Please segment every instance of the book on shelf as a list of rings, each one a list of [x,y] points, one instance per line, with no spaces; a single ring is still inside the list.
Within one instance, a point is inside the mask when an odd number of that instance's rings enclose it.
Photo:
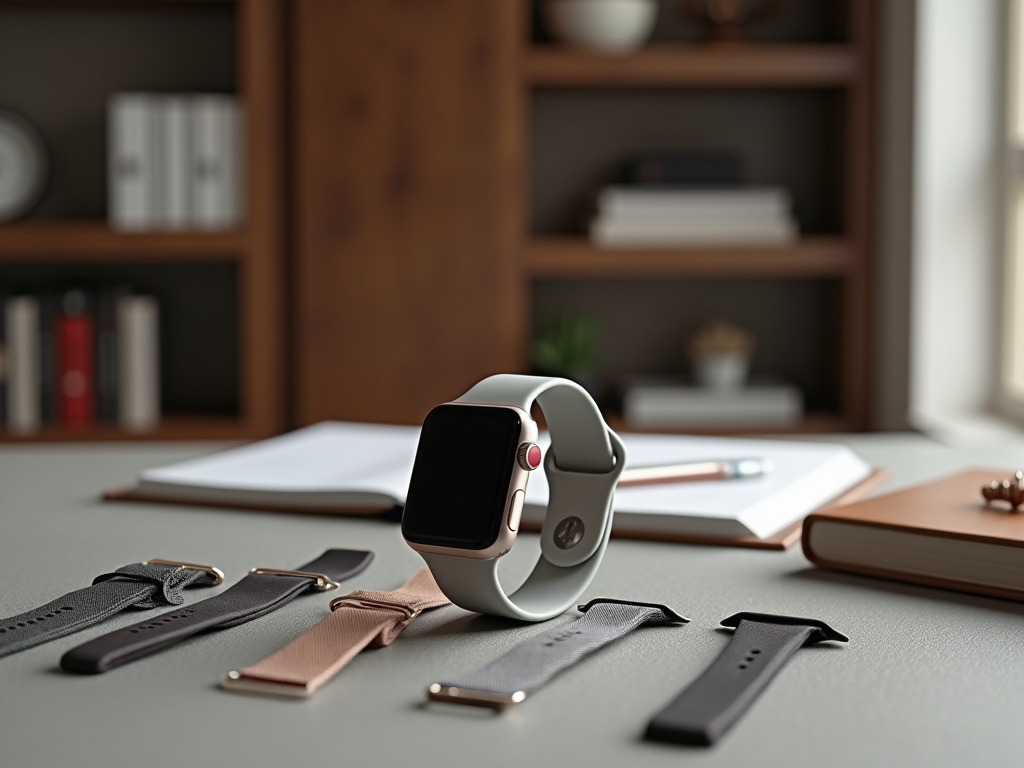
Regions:
[[[803,416],[803,394],[799,388],[777,379],[756,376],[745,386],[730,388],[715,388],[698,386],[685,378],[665,376],[628,379],[623,386],[623,417],[628,425],[635,428],[698,427],[773,427],[786,428],[799,423]]]
[[[725,153],[690,152],[686,153],[660,153],[639,155],[629,159],[626,166],[626,182],[631,185],[657,186],[672,185],[691,187],[730,187],[739,185],[743,178],[741,163],[736,155]]]
[[[159,364],[159,329],[158,308],[156,300],[149,296],[125,296],[118,301],[119,365],[119,377],[118,416],[121,427],[130,432],[145,432],[157,427],[160,415]]]
[[[158,189],[157,223],[170,230],[185,229],[190,223],[189,165],[191,160],[189,121],[189,100],[182,96],[169,96],[159,100],[157,106],[159,128],[158,145],[163,150],[158,153],[156,178]]]
[[[59,411],[59,421],[63,426],[74,429],[90,427],[93,423],[95,390],[94,375],[94,336],[93,299],[85,289],[75,288],[64,292],[56,325],[56,361]]]
[[[621,186],[605,188],[599,195],[597,213],[589,225],[592,242],[601,247],[661,247],[715,245],[780,245],[793,242],[798,234],[798,226],[790,211],[791,204],[788,192],[782,188],[768,187],[758,188],[748,187],[699,189],[674,187]]]
[[[796,539],[803,516],[869,483],[874,471],[845,445],[661,435],[624,434],[628,467],[716,459],[759,457],[772,463],[773,471],[763,477],[740,480],[679,483],[622,488],[616,493],[613,532],[621,536],[782,548]],[[107,498],[145,500],[243,508],[340,514],[376,514],[404,503],[419,436],[419,427],[325,422],[284,435],[194,460],[142,472],[135,487],[108,492]],[[522,526],[538,530],[546,507],[549,490],[543,472],[534,472],[528,483]],[[545,433],[539,442],[545,451],[549,443]]]
[[[52,424],[58,421],[60,395],[58,383],[57,357],[58,331],[57,327],[60,297],[58,291],[47,289],[36,294],[39,318],[39,333],[38,337],[39,359],[38,383],[39,393],[39,419],[42,424]]]
[[[38,430],[40,423],[40,397],[39,374],[40,366],[39,343],[39,302],[34,296],[13,296],[5,303],[5,321],[7,340],[8,383],[7,388],[7,426],[9,431],[18,434],[28,434]]]
[[[236,98],[217,95],[196,96],[193,101],[191,146],[192,150],[191,180],[192,222],[195,227],[206,229],[225,229],[237,225],[241,217],[241,165],[240,148],[242,123]]]
[[[120,383],[120,363],[121,353],[119,341],[121,336],[118,310],[122,300],[130,295],[130,290],[123,286],[102,288],[97,292],[95,323],[95,367],[96,417],[100,423],[117,423],[120,410],[119,401]]]
[[[244,210],[244,127],[238,97],[221,94],[171,94],[123,93],[112,96],[108,106],[108,207],[111,226],[124,231],[176,230],[188,229],[221,230],[235,228],[241,223]]]
[[[4,290],[0,288],[0,430],[5,427],[7,420],[7,390],[8,368],[6,317],[6,305],[10,295]]]
[[[152,165],[156,159],[156,112],[153,96],[139,93],[121,93],[111,97],[108,108],[108,216],[112,227],[127,231],[152,229],[156,221],[154,213],[155,174]]]
[[[97,422],[117,424],[131,433],[151,430],[159,421],[159,331],[157,301],[151,296],[132,296],[126,287],[100,288],[73,287],[61,290],[44,289],[32,295],[13,294],[2,301],[3,322],[4,420],[0,425],[15,434],[30,435],[49,425],[70,429],[87,429]]]
[[[817,567],[1015,600],[1024,600],[1024,534],[1020,514],[1001,504],[986,505],[981,495],[981,486],[1013,476],[1010,470],[972,470],[840,508],[811,514],[804,523],[803,548],[805,554]]]

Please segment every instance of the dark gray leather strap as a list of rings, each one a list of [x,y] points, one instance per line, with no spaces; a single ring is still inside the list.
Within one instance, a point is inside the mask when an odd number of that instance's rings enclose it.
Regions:
[[[585,656],[614,641],[643,625],[673,624],[689,621],[665,606],[599,599],[579,608],[585,614],[575,621],[548,630],[521,643],[502,656],[476,672],[432,685],[428,688],[428,696],[433,700],[490,707],[500,709],[523,700],[553,677]]]
[[[712,665],[649,723],[646,733],[647,739],[697,745],[713,745],[739,718],[785,664],[801,647],[825,640],[846,641],[845,637],[818,621],[758,614],[738,614],[722,623],[728,626],[735,626],[736,630],[730,642]]]
[[[134,563],[95,578],[92,586],[69,593],[43,606],[21,614],[0,620],[0,658],[77,632],[101,622],[127,608],[150,609],[165,605],[181,605],[184,601],[181,593],[184,588],[192,586],[211,586],[217,578],[212,573],[160,564]]]
[[[276,610],[316,586],[315,578],[257,573],[250,573],[230,588],[214,597],[101,636],[67,652],[59,662],[66,671],[84,674],[102,673],[154,653],[202,631],[230,628],[251,621]],[[337,582],[361,573],[374,557],[371,551],[332,549],[296,570],[326,575]]]

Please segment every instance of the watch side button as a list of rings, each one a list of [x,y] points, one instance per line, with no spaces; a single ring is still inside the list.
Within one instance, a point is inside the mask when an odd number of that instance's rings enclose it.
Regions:
[[[517,490],[510,501],[508,519],[507,525],[509,529],[514,532],[518,529],[523,508],[525,493],[523,490]]]

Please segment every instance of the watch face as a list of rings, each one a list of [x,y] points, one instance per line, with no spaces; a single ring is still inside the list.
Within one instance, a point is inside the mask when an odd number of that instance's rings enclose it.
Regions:
[[[521,416],[510,408],[453,405],[445,404],[434,408],[428,415],[423,425],[402,520],[402,531],[406,539],[413,543],[482,551],[496,542],[504,518],[505,507],[522,429]]]

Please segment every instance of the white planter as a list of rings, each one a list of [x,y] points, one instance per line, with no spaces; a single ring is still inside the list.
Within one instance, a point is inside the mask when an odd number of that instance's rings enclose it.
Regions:
[[[744,355],[728,354],[704,356],[693,360],[695,378],[700,385],[707,388],[721,390],[730,390],[742,387],[747,379],[750,361],[748,357]]]
[[[611,53],[625,53],[641,47],[648,39],[653,29],[657,14],[658,0],[546,0],[544,7],[545,22],[550,33],[561,42],[598,52]]]

